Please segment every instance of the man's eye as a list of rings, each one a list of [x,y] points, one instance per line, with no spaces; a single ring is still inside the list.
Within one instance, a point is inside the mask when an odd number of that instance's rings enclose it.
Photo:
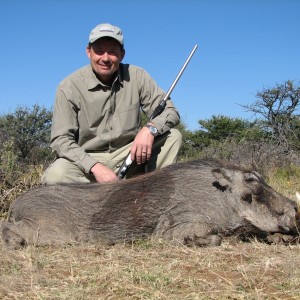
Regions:
[[[115,56],[117,55],[117,52],[115,50],[105,51],[104,51],[100,49],[95,49],[95,48],[93,49],[96,54],[98,55],[102,55],[106,53],[106,52],[110,55]]]

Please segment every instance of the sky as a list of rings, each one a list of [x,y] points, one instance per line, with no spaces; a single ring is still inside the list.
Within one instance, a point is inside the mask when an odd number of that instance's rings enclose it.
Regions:
[[[254,117],[241,106],[255,103],[256,93],[266,88],[270,88],[289,80],[300,81],[300,40],[299,36],[300,24],[300,0],[113,0],[0,0],[0,35],[1,39],[0,56],[0,115],[14,112],[17,107],[31,107],[36,104],[52,110],[57,87],[60,81],[79,68],[89,63],[85,51],[90,31],[99,23],[109,23],[119,26],[124,32],[126,55],[122,62],[140,66],[145,69],[165,91],[169,89],[192,49],[198,44],[198,48],[171,94],[171,98],[179,111],[183,122],[189,130],[196,130],[200,128],[198,121],[220,115],[250,120]]]

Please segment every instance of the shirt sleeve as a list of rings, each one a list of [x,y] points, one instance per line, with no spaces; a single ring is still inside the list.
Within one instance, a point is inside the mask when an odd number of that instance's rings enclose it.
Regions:
[[[50,143],[52,150],[56,152],[58,156],[66,159],[72,162],[85,172],[89,174],[91,167],[98,162],[88,154],[83,148],[78,145],[76,136],[78,135],[78,131],[79,127],[77,119],[77,114],[80,108],[78,104],[73,101],[67,91],[61,87],[59,87],[56,94],[56,98],[53,112],[53,116],[51,134],[51,138]]]
[[[155,109],[159,104],[164,97],[166,93],[162,90],[152,78],[145,70],[141,70],[142,74],[137,78],[140,80],[141,92],[141,105],[142,109],[149,119]],[[154,118],[152,121],[155,125],[161,135],[162,134],[168,131],[172,128],[179,124],[180,120],[180,116],[171,99],[166,101],[166,106],[162,113]]]

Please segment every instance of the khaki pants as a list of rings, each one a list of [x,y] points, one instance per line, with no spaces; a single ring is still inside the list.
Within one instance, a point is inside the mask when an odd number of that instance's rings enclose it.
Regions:
[[[126,178],[136,175],[140,173],[149,172],[166,166],[175,163],[177,160],[178,153],[182,144],[182,134],[176,129],[172,129],[163,135],[156,137],[154,141],[151,158],[147,165],[136,165],[134,161],[127,173]],[[42,178],[43,183],[48,184],[64,183],[95,182],[94,175],[85,173],[73,163],[63,158],[57,158],[54,162],[45,172]],[[112,170],[117,174],[120,167],[127,156],[128,156],[132,143],[131,143],[111,153],[91,153],[89,154],[99,162]]]

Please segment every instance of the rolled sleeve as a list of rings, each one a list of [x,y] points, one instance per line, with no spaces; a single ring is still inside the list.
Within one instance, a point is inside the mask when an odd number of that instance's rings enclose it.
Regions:
[[[86,155],[83,160],[79,163],[78,162],[78,166],[82,169],[87,173],[90,173],[91,168],[97,163],[99,162],[93,158],[89,155]]]
[[[152,120],[153,123],[158,130],[159,134],[163,134],[168,131],[172,128],[176,126],[180,121],[180,116],[178,112],[175,108],[171,100],[168,100],[166,106],[165,110],[159,115]]]

